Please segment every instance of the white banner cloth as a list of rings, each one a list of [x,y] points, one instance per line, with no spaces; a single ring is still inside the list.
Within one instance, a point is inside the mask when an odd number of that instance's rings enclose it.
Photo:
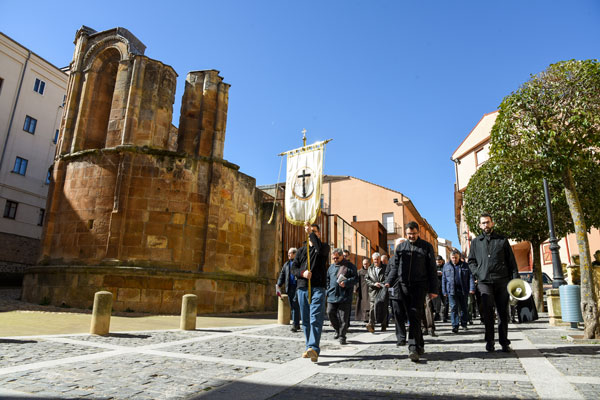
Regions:
[[[285,200],[286,218],[291,224],[298,225],[304,225],[306,222],[313,223],[316,219],[320,211],[324,146],[325,142],[319,142],[309,146],[287,152],[287,172],[285,194]]]

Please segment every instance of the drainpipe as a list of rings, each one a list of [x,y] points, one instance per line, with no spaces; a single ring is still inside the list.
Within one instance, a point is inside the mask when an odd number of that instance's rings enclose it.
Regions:
[[[458,170],[458,166],[461,162],[460,159],[453,159],[451,155],[450,160],[453,162],[455,166],[455,182],[456,180],[455,189],[455,197],[456,199],[456,195],[460,190],[459,179]],[[459,220],[459,225],[457,228],[458,232],[456,233],[460,236],[458,238],[461,245],[462,250],[463,246],[460,235],[461,235],[460,228],[461,224]],[[465,243],[465,247],[467,247],[466,244],[468,243]],[[466,242],[468,239],[464,241]]]
[[[31,56],[31,52],[32,51],[28,50],[28,54],[26,59],[24,65],[20,79],[18,88],[17,93],[13,107],[5,140],[1,156],[0,157],[0,170],[1,170],[5,155],[8,141],[10,134],[19,98],[27,66]]]

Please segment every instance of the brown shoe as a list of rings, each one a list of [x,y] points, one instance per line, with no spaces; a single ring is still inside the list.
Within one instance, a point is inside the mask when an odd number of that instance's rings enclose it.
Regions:
[[[314,350],[315,349],[309,348],[306,353],[309,358],[310,358],[312,362],[317,362],[318,360],[318,353]]]
[[[366,326],[367,331],[371,332],[369,333],[374,333],[375,331],[374,327],[372,325],[368,324]]]
[[[305,351],[304,353],[303,351],[302,358],[309,358],[308,351]]]

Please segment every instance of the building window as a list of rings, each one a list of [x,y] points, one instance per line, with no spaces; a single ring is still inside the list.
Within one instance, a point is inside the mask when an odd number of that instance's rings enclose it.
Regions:
[[[382,222],[384,226],[389,234],[393,234],[397,232],[395,232],[394,218],[394,214],[392,213],[383,213],[382,216]]]
[[[38,217],[38,221],[37,225],[39,226],[43,226],[43,224],[45,213],[45,209],[41,209],[40,208]]]
[[[37,124],[37,120],[35,118],[28,116],[26,116],[24,125],[23,130],[24,130],[32,134],[36,133],[35,132],[35,129]]]
[[[543,257],[543,265],[552,264],[552,256],[550,248],[550,243],[545,243],[542,245]]]
[[[393,255],[395,250],[395,245],[393,240],[389,240],[388,243],[388,254]]]
[[[36,78],[34,85],[34,91],[42,95],[43,95],[45,87],[45,82],[41,80]]]
[[[12,171],[13,173],[17,173],[21,175],[25,175],[27,170],[28,160],[24,159],[20,157],[16,157],[14,167]]]
[[[47,175],[45,180],[45,184],[50,184],[51,176],[51,172],[52,171],[48,170]]]
[[[476,158],[477,166],[479,166],[489,159],[489,152],[487,147],[484,147],[476,151]]]
[[[356,215],[351,218],[353,218],[353,222],[357,222],[357,216]]]
[[[365,249],[366,244],[365,237],[363,236],[361,236],[361,249]]]
[[[3,83],[4,79],[2,78],[0,78],[0,95],[2,91]]]
[[[53,143],[56,144],[58,139],[59,133],[59,129],[56,129],[55,134],[53,139]]]
[[[5,205],[4,214],[4,218],[15,219],[18,203],[13,201],[7,200]]]

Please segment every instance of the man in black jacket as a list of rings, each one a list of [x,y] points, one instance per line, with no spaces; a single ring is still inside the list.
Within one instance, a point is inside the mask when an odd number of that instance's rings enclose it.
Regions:
[[[292,247],[288,251],[288,261],[283,265],[277,282],[277,286],[282,289],[288,296],[291,312],[291,316],[293,323],[291,330],[293,332],[297,332],[300,328],[300,311],[296,293],[297,281],[296,277],[291,272],[291,267],[297,252],[297,249]]]
[[[421,327],[421,318],[426,294],[432,299],[437,297],[438,287],[438,281],[435,263],[435,256],[432,245],[419,238],[419,225],[413,221],[407,224],[406,231],[407,240],[397,246],[393,264],[385,282],[386,287],[393,286],[395,295],[397,293],[407,312],[410,325],[408,338],[409,352],[409,358],[416,363],[424,352],[424,342]]]
[[[389,293],[389,298],[391,305],[395,324],[396,346],[405,346],[407,342],[407,332],[406,330],[407,314],[404,303],[402,302],[398,292],[399,292],[398,288],[399,286],[397,278],[396,281],[390,284]],[[386,278],[387,279],[394,263],[393,258],[391,265],[389,265]],[[407,240],[405,238],[401,238],[401,243]]]
[[[298,251],[292,266],[292,272],[297,278],[297,294],[302,322],[302,326],[305,337],[306,350],[303,354],[302,358],[310,358],[312,362],[317,362],[320,351],[319,345],[325,313],[326,299],[326,282],[330,248],[328,244],[321,242],[319,225],[306,223],[305,230],[309,235],[309,242],[310,272],[308,268],[306,246],[301,247]],[[308,284],[309,280],[311,284],[311,298],[309,303]]]
[[[509,295],[507,289],[507,285],[510,280],[518,277],[518,269],[512,249],[507,239],[493,231],[494,223],[491,216],[486,213],[482,213],[479,220],[479,225],[483,233],[472,240],[470,253],[468,259],[469,268],[477,280],[482,299],[482,307],[481,312],[484,319],[486,348],[488,352],[494,352],[494,313],[493,309],[495,304],[498,315],[498,331],[499,341],[503,352],[511,352],[510,342],[508,338],[508,309]]]

